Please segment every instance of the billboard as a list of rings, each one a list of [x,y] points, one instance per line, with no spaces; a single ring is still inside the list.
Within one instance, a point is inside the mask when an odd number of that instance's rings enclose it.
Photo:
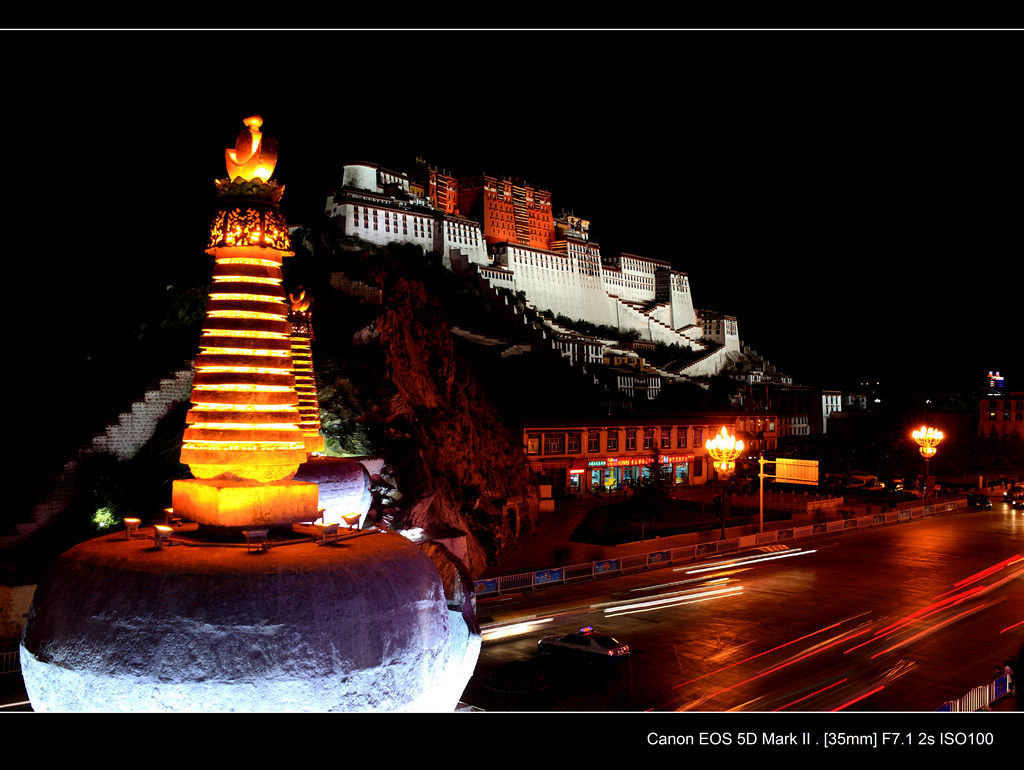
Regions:
[[[780,482],[797,484],[818,485],[818,460],[806,460],[781,458],[775,460],[776,466],[775,479]]]

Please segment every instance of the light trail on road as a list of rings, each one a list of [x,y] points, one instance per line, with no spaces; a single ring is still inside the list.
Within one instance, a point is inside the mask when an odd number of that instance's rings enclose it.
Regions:
[[[698,568],[689,569],[677,567],[676,571],[683,571],[687,574],[694,574],[752,564],[817,553],[817,549],[806,550],[797,548],[766,555],[754,556],[709,564]]]
[[[741,594],[743,590],[743,585],[736,586],[724,586],[720,588],[709,588],[705,590],[698,588],[668,594],[640,600],[629,600],[603,605],[592,605],[593,608],[601,608],[606,617],[616,617],[622,615],[634,614],[712,600]]]

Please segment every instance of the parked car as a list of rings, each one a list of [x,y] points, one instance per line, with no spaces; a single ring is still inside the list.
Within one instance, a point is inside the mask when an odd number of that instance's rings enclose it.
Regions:
[[[538,649],[542,654],[557,655],[570,655],[581,659],[597,661],[602,660],[612,661],[624,659],[630,655],[629,647],[610,636],[587,626],[574,633],[561,636],[548,636],[538,641]]]
[[[967,501],[969,506],[976,509],[988,510],[992,508],[992,502],[988,496],[979,492],[967,492]]]
[[[859,472],[852,472],[846,476],[848,480],[847,488],[851,489],[860,488],[872,488],[877,484],[878,480],[877,476],[870,474]]]

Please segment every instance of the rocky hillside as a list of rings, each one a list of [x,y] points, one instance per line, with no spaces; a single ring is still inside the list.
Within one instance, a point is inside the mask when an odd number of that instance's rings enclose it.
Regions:
[[[459,541],[464,533],[466,567],[475,576],[506,546],[535,522],[539,506],[538,493],[527,468],[518,431],[507,425],[470,366],[457,351],[452,331],[451,314],[464,313],[474,298],[458,295],[472,290],[416,249],[397,247],[390,249],[352,248],[351,244],[312,245],[308,239],[306,254],[296,242],[295,279],[302,279],[313,295],[314,353],[323,417],[323,430],[331,450],[384,456],[386,468],[375,480],[379,511],[397,529],[422,529],[430,537]],[[380,288],[380,304],[359,301],[329,288],[330,272],[341,273]]]

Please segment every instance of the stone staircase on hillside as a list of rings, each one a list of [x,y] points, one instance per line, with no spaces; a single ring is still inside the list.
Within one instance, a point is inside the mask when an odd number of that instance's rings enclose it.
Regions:
[[[122,460],[131,458],[152,438],[159,423],[178,404],[190,398],[193,372],[190,361],[189,367],[181,369],[162,379],[150,389],[113,423],[78,450],[77,456],[64,464],[61,470],[54,473],[45,485],[45,490],[24,521],[15,525],[15,535],[3,538],[0,547],[13,546],[47,524],[70,505],[75,495],[75,475],[79,459],[89,453],[106,452]]]
[[[151,439],[159,422],[178,404],[190,398],[193,370],[190,366],[161,379],[155,388],[146,391],[141,399],[132,404],[129,410],[120,414],[117,422],[108,426],[103,433],[94,437],[90,445],[85,448],[84,452],[106,452],[120,459],[130,459]]]
[[[704,346],[700,341],[700,327],[692,325],[675,329],[652,315],[653,311],[666,303],[657,303],[649,307],[650,303],[640,303],[622,299],[614,295],[610,295],[615,302],[617,306],[636,321],[642,325],[646,324],[648,333],[653,341],[669,344],[675,343],[684,346],[696,347],[700,349]]]
[[[677,373],[688,377],[712,376],[716,374],[723,368],[728,356],[728,352],[723,345],[717,345],[706,352],[703,356],[680,367]]]

